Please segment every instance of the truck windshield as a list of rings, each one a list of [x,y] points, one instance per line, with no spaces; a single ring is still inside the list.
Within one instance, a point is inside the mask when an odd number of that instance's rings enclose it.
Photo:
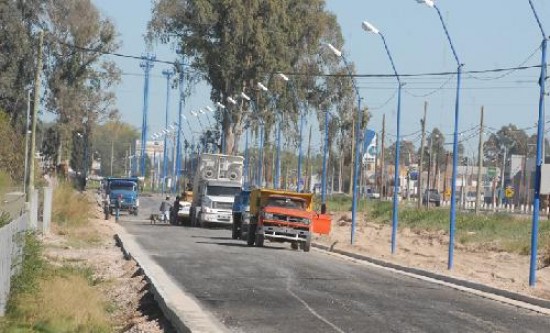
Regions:
[[[305,209],[305,203],[303,200],[292,198],[274,197],[270,197],[268,200],[267,206],[274,207],[278,207],[303,210]]]
[[[110,189],[113,190],[120,190],[131,191],[135,191],[135,185],[131,183],[114,183],[110,185]]]
[[[213,196],[228,196],[233,197],[238,194],[241,190],[241,188],[239,187],[233,187],[213,186],[208,186],[206,195]]]

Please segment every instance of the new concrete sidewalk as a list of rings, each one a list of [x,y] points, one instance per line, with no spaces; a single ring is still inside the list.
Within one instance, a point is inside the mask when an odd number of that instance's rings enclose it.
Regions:
[[[122,226],[116,225],[114,227],[116,234],[115,238],[127,258],[133,259],[143,271],[151,286],[151,291],[164,314],[178,332],[182,333],[187,332],[207,333],[228,332],[228,330],[210,313],[201,307],[199,303],[193,296],[188,294],[178,285],[166,273],[141,247],[136,241],[134,237],[126,232]]]

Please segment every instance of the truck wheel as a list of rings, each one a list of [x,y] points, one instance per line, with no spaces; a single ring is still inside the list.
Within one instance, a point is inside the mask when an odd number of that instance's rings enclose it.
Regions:
[[[308,252],[310,251],[311,243],[311,236],[308,236],[305,242],[301,243],[301,248],[304,252]]]
[[[136,208],[135,210],[134,208],[133,214],[134,216],[138,216],[138,208]]]
[[[201,216],[202,218],[202,214],[200,211],[197,217],[197,221],[198,219],[197,224],[202,228],[206,228],[206,223],[202,220]]]
[[[254,224],[250,224],[249,227],[248,235],[247,240],[247,245],[249,246],[253,246],[255,242],[255,237],[256,225]]]
[[[264,246],[264,242],[265,236],[262,234],[257,234],[255,237],[255,245],[258,247],[262,247]]]
[[[242,230],[242,221],[240,215],[241,214],[235,214],[233,215],[232,234],[232,239],[239,239],[241,238]]]
[[[300,245],[296,242],[292,242],[291,245],[291,249],[296,250],[298,250],[299,246]]]
[[[233,222],[232,229],[232,239],[238,239],[239,237],[239,231],[237,225],[234,223]]]
[[[195,213],[193,208],[191,208],[190,211],[190,224],[192,227],[196,227],[196,220]]]

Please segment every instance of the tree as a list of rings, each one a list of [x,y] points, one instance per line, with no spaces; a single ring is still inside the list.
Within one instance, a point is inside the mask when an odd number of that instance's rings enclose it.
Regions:
[[[220,1],[198,0],[160,0],[155,3],[152,19],[149,24],[151,40],[156,39],[166,43],[174,42],[182,54],[188,58],[193,69],[212,86],[211,100],[224,103],[228,97],[235,97],[244,91],[255,100],[255,114],[260,113],[266,125],[265,134],[268,138],[275,117],[273,112],[267,112],[268,108],[286,109],[288,119],[296,120],[300,109],[306,107],[299,102],[310,98],[314,101],[318,87],[317,76],[322,65],[318,58],[324,58],[323,63],[338,63],[339,59],[325,55],[319,56],[320,41],[342,44],[341,32],[334,15],[326,11],[324,0],[299,1],[295,0],[230,0]],[[243,130],[243,125],[252,119],[253,109],[242,104],[238,107],[232,107],[226,112],[219,112],[217,119],[222,125],[228,151],[236,153],[236,145]],[[306,75],[292,77],[292,94],[283,93],[289,88],[275,83],[279,72],[306,73]],[[256,82],[263,82],[270,87],[270,94],[260,94],[256,87]],[[251,125],[256,131],[258,121],[251,121]]]
[[[135,142],[139,137],[139,133],[134,127],[117,119],[108,122],[97,127],[91,139],[91,149],[89,153],[92,157],[92,153],[101,158],[101,175],[106,176],[122,176],[128,163],[128,158],[133,152]],[[89,161],[91,162],[91,157]]]
[[[484,145],[484,163],[490,165],[501,166],[503,161],[504,153],[505,148],[508,156],[513,154],[524,155],[527,153],[528,144],[530,143],[530,139],[523,129],[517,129],[516,125],[510,124],[509,125],[501,127],[501,129],[489,136]]]
[[[415,157],[415,149],[414,145],[411,141],[403,140],[402,139],[400,149],[400,165],[404,165],[406,166],[411,164],[415,164],[417,161]],[[394,165],[395,161],[396,143],[394,142],[393,144],[386,148],[386,163],[390,165]]]
[[[91,136],[96,123],[114,116],[118,111],[113,107],[115,98],[114,94],[110,89],[120,80],[120,74],[114,63],[101,59],[103,53],[115,51],[118,47],[114,25],[107,19],[102,18],[96,7],[88,0],[50,1],[45,9],[44,21],[48,23],[49,32],[46,36],[46,47],[47,53],[45,74],[47,78],[47,87],[45,99],[47,110],[57,116],[57,123],[54,129],[58,134],[59,141],[58,160],[67,158],[75,143],[76,137],[71,133],[78,132]]]
[[[23,133],[24,131],[23,126],[26,117],[27,89],[30,84],[33,80],[35,52],[31,33],[26,24],[25,17],[24,3],[10,0],[10,1],[0,1],[0,46],[0,109],[2,109],[9,115],[10,123]]]

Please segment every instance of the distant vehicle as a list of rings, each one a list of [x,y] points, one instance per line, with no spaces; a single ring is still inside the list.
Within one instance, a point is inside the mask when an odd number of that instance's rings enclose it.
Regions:
[[[379,199],[380,197],[380,193],[373,191],[375,190],[371,188],[367,188],[366,191],[366,197],[372,199]]]
[[[242,185],[242,175],[244,160],[243,156],[234,156],[218,154],[201,154],[199,157],[198,165],[195,175],[192,194],[192,202],[190,210],[190,220],[192,225],[204,227],[213,224],[230,226],[233,222],[232,209],[235,196],[241,191]]]
[[[426,189],[423,195],[422,199],[422,203],[425,205],[429,203],[433,203],[438,208],[441,204],[441,196],[438,190],[436,189]]]
[[[465,196],[465,202],[474,202],[476,201],[476,197],[477,195],[475,191],[468,191]],[[483,197],[483,193],[481,193],[481,197]]]
[[[138,186],[139,182],[138,178],[133,177],[129,178],[119,178],[109,177],[104,180],[104,187],[106,195],[104,205],[105,220],[108,220],[110,215],[114,214],[116,204],[119,197],[122,198],[120,209],[122,211],[126,211],[131,214],[138,216],[139,203]]]
[[[179,200],[179,209],[177,214],[178,220],[178,224],[182,224],[185,221],[189,219],[190,214],[191,202]]]

